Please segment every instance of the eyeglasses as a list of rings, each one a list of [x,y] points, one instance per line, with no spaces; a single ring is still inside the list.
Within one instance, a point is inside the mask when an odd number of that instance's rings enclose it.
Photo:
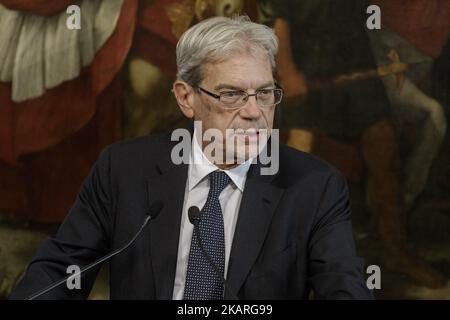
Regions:
[[[197,87],[200,91],[216,99],[221,103],[223,108],[230,110],[238,109],[245,105],[248,100],[250,96],[255,96],[258,105],[262,107],[270,107],[278,104],[281,102],[283,94],[283,89],[279,88],[260,89],[256,90],[254,94],[249,94],[245,91],[241,90],[230,90],[224,91],[219,94],[215,94],[206,90],[205,88]]]

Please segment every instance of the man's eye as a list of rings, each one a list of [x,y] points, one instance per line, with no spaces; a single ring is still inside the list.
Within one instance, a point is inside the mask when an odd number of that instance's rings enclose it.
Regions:
[[[236,91],[229,91],[227,92],[222,92],[221,95],[226,98],[231,98],[236,97],[240,95],[240,93]]]
[[[243,96],[243,93],[239,91],[224,91],[226,92],[222,92],[221,95],[223,99],[238,99]]]
[[[258,91],[259,94],[264,95],[268,95],[272,93],[272,90],[270,89],[262,89]]]

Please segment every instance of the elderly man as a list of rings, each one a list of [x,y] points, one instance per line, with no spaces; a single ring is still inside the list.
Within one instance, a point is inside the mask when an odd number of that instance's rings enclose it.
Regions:
[[[279,44],[271,28],[251,22],[246,16],[230,18],[216,17],[201,22],[184,33],[177,46],[178,76],[172,88],[183,115],[201,124],[187,132],[194,137],[188,142],[191,147],[178,154],[180,144],[173,141],[180,134],[151,136],[112,145],[104,151],[83,185],[74,205],[54,238],[43,243],[23,278],[13,292],[10,298],[25,298],[65,276],[68,266],[84,266],[122,246],[138,231],[147,214],[153,217],[148,226],[125,250],[112,257],[110,263],[111,299],[307,299],[312,289],[315,299],[371,299],[371,295],[362,276],[362,260],[356,255],[350,218],[350,205],[346,183],[341,175],[329,165],[311,156],[279,144],[272,128],[275,107],[282,99],[282,91],[275,83],[275,55]],[[65,282],[38,297],[49,299],[87,298],[98,270],[98,266],[85,272],[78,289],[69,290]],[[273,171],[264,171],[268,163],[262,161],[262,154],[269,150]]]

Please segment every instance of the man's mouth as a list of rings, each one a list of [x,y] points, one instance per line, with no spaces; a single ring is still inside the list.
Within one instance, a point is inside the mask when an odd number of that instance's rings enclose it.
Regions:
[[[240,141],[245,141],[246,144],[258,141],[259,135],[259,130],[255,129],[239,130],[240,129],[236,130],[235,129],[234,136],[239,137],[237,138],[242,140]]]

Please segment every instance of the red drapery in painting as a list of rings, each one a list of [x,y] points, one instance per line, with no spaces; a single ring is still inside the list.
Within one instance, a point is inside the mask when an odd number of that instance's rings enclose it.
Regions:
[[[89,171],[98,154],[103,147],[120,138],[120,111],[121,85],[119,79],[119,72],[131,47],[135,26],[137,0],[125,0],[115,30],[105,44],[97,53],[92,64],[84,69],[79,77],[47,91],[44,95],[21,103],[11,102],[11,85],[0,82],[0,210],[18,216],[41,222],[59,222],[64,217],[74,200],[80,184]],[[51,15],[63,10],[74,1],[51,0],[51,1],[0,0],[8,8],[27,11],[43,15]]]
[[[381,10],[381,19],[383,26],[387,27],[401,35],[413,45],[432,58],[436,58],[440,53],[450,34],[450,1],[446,0],[372,0],[372,3],[378,5]]]
[[[21,11],[30,12],[34,14],[46,16],[50,16],[60,12],[66,9],[70,5],[77,2],[73,0],[10,0],[1,0],[0,3],[9,9]]]

